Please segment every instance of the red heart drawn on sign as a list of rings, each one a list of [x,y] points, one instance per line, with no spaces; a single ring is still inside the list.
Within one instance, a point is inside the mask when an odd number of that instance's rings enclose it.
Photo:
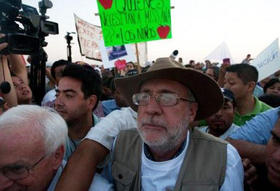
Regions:
[[[112,5],[113,0],[99,0],[99,1],[104,8],[105,9],[110,9]]]
[[[157,31],[161,39],[162,37],[162,39],[165,38],[166,38],[170,30],[170,27],[168,26],[161,26],[157,28]]]
[[[119,70],[122,70],[126,68],[126,60],[122,59],[124,60],[118,60],[114,62],[115,67]]]

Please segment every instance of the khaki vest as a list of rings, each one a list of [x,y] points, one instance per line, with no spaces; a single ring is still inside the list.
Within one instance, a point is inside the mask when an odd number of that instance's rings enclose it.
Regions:
[[[224,181],[226,168],[227,154],[227,147],[226,142],[215,137],[201,132],[195,129],[193,130],[189,130],[190,135],[190,139],[186,154],[177,179],[174,191],[218,191]],[[115,144],[112,167],[112,173],[115,184],[115,189],[118,191],[141,191],[141,161],[142,147],[143,143],[142,140],[138,134],[137,130],[132,130],[123,131],[119,134]]]

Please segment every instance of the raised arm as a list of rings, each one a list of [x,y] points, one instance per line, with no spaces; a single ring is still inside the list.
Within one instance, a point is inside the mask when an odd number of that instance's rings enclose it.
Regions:
[[[265,145],[257,144],[242,140],[236,140],[229,138],[227,138],[227,142],[228,141],[237,149],[239,153],[242,158],[246,158],[250,159],[253,163],[260,164],[264,164],[265,158],[265,150],[266,146]]]
[[[122,129],[123,130],[131,128],[136,128],[136,113],[130,108],[124,108],[121,110],[115,110],[105,117],[90,130],[88,134],[70,158],[68,163],[56,187],[56,191],[84,191],[88,189],[96,171],[97,165],[104,161],[107,155],[111,149],[113,144],[114,139]]]
[[[15,88],[12,81],[10,71],[8,65],[7,59],[6,56],[4,56],[0,55],[0,84],[5,81],[9,83],[11,88],[9,93],[5,94],[2,93],[2,95],[4,99],[8,105],[8,107],[12,107],[17,105],[17,97],[16,93]]]
[[[0,85],[3,81],[7,81],[10,84],[11,88],[10,92],[7,94],[2,94],[3,97],[8,105],[8,107],[16,106],[17,104],[17,98],[15,89],[12,82],[10,71],[8,66],[7,57],[3,55],[0,55]],[[6,43],[1,43],[0,46],[0,51],[7,47],[8,44]],[[0,34],[0,38],[4,37],[4,35],[2,34]]]
[[[104,160],[109,152],[109,150],[105,147],[95,141],[90,140],[86,138],[78,147],[69,160],[56,187],[55,191],[84,191],[89,189],[91,183],[95,173],[97,165]]]
[[[12,72],[18,77],[23,80],[23,81],[26,85],[30,84],[28,82],[28,77],[26,67],[22,56],[20,55],[12,54],[8,56],[9,64],[10,62]]]

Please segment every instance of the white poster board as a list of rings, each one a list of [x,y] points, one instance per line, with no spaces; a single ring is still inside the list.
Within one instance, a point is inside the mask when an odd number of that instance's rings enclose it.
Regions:
[[[74,16],[76,28],[78,39],[80,50],[82,56],[86,56],[86,58],[92,59],[96,60],[101,61],[101,54],[99,49],[98,44],[101,39],[103,39],[101,27],[99,26],[94,25],[87,22],[78,17],[74,14]]]
[[[115,62],[118,60],[125,60],[127,64],[127,62],[136,62],[136,57],[134,52],[132,48],[133,44],[130,44],[119,46],[105,47],[103,39],[99,41],[99,46],[102,58],[102,62],[104,66],[104,68],[112,68],[115,66]]]
[[[276,39],[252,61],[251,60],[251,65],[255,66],[257,69],[259,73],[259,77],[258,81],[260,81],[274,73],[278,70],[280,69],[280,59],[279,48],[278,39]]]

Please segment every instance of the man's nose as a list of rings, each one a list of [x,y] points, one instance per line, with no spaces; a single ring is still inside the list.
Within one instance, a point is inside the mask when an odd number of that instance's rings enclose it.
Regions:
[[[62,106],[64,104],[63,101],[62,97],[61,96],[57,96],[55,100],[55,106]]]
[[[215,115],[217,116],[221,116],[223,112],[221,108]]]
[[[161,106],[160,105],[157,101],[155,97],[151,97],[149,103],[145,106],[144,106],[147,113],[152,114],[160,114],[162,110]]]

